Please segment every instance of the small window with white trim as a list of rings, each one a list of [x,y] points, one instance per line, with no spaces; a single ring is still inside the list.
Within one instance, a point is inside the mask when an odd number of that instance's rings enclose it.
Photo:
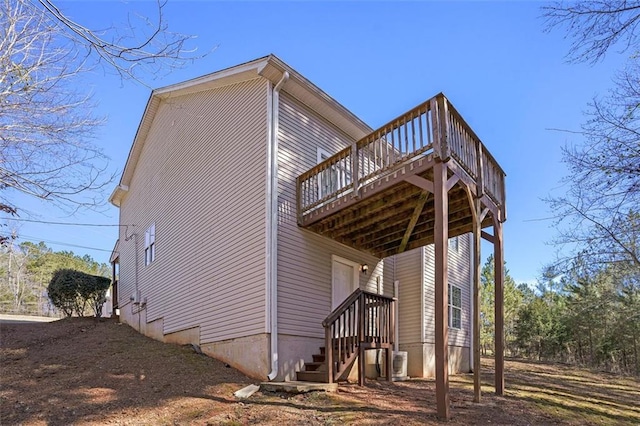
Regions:
[[[318,200],[323,198],[351,184],[351,177],[350,172],[351,164],[342,159],[322,170],[318,174]],[[332,156],[329,152],[317,146],[317,164],[320,164]]]
[[[333,182],[335,181],[336,175],[334,171],[333,166],[327,169],[320,172],[318,176],[318,199],[321,199],[331,193],[335,190]],[[317,164],[321,163],[330,157],[331,157],[331,154],[318,146],[317,151]]]
[[[462,292],[461,288],[450,284],[448,287],[448,303],[449,307],[448,311],[449,315],[449,327],[456,329],[461,329],[462,315]]]
[[[145,233],[145,265],[150,265],[155,259],[155,223],[152,223]]]

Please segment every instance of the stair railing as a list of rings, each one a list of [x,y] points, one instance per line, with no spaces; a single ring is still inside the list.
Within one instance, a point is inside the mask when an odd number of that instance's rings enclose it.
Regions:
[[[395,299],[385,296],[357,289],[330,314],[322,323],[325,330],[325,359],[327,370],[327,383],[333,383],[350,369],[357,357],[358,361],[359,383],[364,385],[364,352],[369,349],[387,349],[386,366],[387,380],[391,380],[391,351],[395,338]]]

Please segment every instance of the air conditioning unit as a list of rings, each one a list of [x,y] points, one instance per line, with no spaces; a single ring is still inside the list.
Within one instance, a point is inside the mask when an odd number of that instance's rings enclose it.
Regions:
[[[408,353],[405,351],[393,351],[392,372],[392,376],[393,380],[404,380],[408,379],[407,372]],[[381,372],[381,376],[386,378],[386,371],[385,367],[386,363],[386,350],[382,350],[381,362],[380,366]]]

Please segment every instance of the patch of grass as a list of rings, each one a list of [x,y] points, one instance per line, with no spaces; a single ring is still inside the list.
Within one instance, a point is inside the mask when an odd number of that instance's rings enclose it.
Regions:
[[[535,362],[527,365],[520,362],[513,362],[506,379],[509,395],[522,400],[532,402],[536,408],[562,422],[573,424],[606,424],[635,425],[640,424],[640,409],[638,405],[640,398],[640,381],[619,376],[597,373],[589,370],[572,367],[544,365],[537,369]]]

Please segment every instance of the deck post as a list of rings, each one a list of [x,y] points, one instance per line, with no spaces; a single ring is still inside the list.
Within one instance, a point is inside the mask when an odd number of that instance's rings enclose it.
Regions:
[[[441,160],[444,162],[448,161],[450,157],[449,140],[448,117],[449,116],[448,109],[448,101],[441,92],[436,98],[438,113],[438,134],[437,138],[433,137],[439,144],[438,154]]]
[[[447,180],[447,164],[437,160],[433,168],[435,197],[435,225],[434,229],[435,249],[435,367],[436,383],[437,417],[443,420],[448,420],[450,416],[449,398],[448,363],[448,240],[448,196],[446,188]]]
[[[351,146],[350,156],[351,160],[352,183],[353,187],[353,194],[356,198],[359,194],[359,155],[356,141],[355,143],[354,141]]]
[[[365,354],[364,346],[365,340],[365,307],[366,303],[364,294],[360,294],[358,301],[359,312],[358,313],[358,352],[359,350],[358,359],[358,382],[361,387],[365,384],[365,364],[364,360]]]
[[[494,246],[495,303],[495,389],[496,395],[503,395],[504,391],[504,294],[504,257],[502,224],[498,218],[494,216]]]
[[[473,316],[472,320],[473,332],[473,361],[474,383],[474,402],[480,402],[481,396],[481,378],[480,374],[481,366],[480,335],[481,331],[480,322],[481,317],[480,306],[481,259],[481,236],[482,206],[479,198],[474,200],[474,206],[469,206],[476,210],[473,216],[473,241],[474,245],[473,252],[474,253],[473,268],[474,273],[473,278]]]
[[[387,331],[386,329],[387,336],[386,361],[385,369],[386,368],[387,381],[392,382],[393,380],[393,351],[394,335],[395,325],[394,320],[395,316],[394,307],[395,303],[395,299],[391,301],[391,302],[386,309],[387,311],[387,319],[386,323]]]
[[[325,360],[327,371],[327,382],[330,384],[334,382],[334,373],[333,350],[332,329],[331,325],[325,328]]]

